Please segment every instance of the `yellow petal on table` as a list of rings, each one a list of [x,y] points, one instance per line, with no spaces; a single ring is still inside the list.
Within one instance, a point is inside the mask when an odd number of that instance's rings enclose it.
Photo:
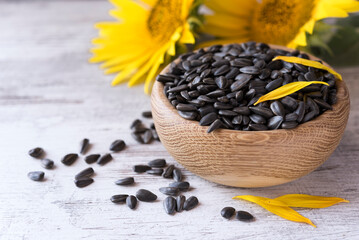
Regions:
[[[314,227],[316,227],[311,221],[310,219],[304,217],[294,210],[287,206],[278,206],[265,203],[265,201],[270,200],[274,200],[272,199],[262,197],[247,195],[240,195],[242,196],[237,196],[232,199],[241,199],[249,201],[257,204],[276,215],[277,215],[283,218],[291,221],[300,222],[306,223],[311,225]]]
[[[311,82],[303,81],[300,81],[296,82],[292,82],[282,86],[260,97],[256,103],[253,105],[257,105],[257,104],[265,101],[279,99],[298,91],[307,86],[313,84],[320,84],[329,85],[328,83],[320,81],[309,81]]]
[[[337,79],[342,80],[342,76],[329,67],[326,66],[317,61],[309,60],[297,57],[289,56],[277,56],[271,61],[281,60],[287,62],[301,64],[309,67],[313,67],[319,69],[325,70],[334,75]]]
[[[271,202],[272,203],[267,202],[270,204],[277,205],[278,203],[282,203],[286,205],[287,206],[293,207],[314,208],[325,208],[341,202],[348,202],[346,203],[350,202],[342,198],[335,197],[331,197],[315,196],[303,194],[287,194],[289,195],[284,195],[274,199],[272,199],[277,201]]]

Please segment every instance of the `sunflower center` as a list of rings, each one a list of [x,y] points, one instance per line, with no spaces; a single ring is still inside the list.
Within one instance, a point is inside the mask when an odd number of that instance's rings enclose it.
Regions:
[[[169,39],[178,27],[182,25],[181,15],[182,5],[182,0],[158,0],[154,7],[152,9],[149,17],[147,23],[148,29],[151,35],[155,38],[160,38],[164,40],[169,40]]]
[[[301,27],[311,18],[312,10],[314,6],[313,0],[262,0],[262,2],[258,4],[253,17],[251,32],[252,39],[257,41],[285,45],[295,38]]]

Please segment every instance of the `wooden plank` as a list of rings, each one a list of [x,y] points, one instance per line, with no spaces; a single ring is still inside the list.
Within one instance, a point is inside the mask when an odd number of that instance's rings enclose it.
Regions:
[[[0,1],[0,67],[0,147],[2,154],[0,164],[2,179],[0,183],[0,239],[199,239],[359,239],[359,193],[358,189],[359,173],[358,148],[359,134],[359,68],[340,69],[351,93],[351,112],[348,126],[340,145],[328,161],[316,171],[292,183],[263,189],[244,189],[227,187],[211,183],[184,171],[184,175],[194,188],[184,195],[188,196],[195,195],[200,199],[200,205],[191,211],[169,216],[165,214],[161,201],[166,197],[158,192],[158,188],[166,185],[171,181],[163,178],[131,173],[131,166],[161,157],[165,158],[171,163],[175,163],[161,144],[139,145],[130,136],[129,125],[133,119],[140,117],[141,111],[150,109],[149,97],[142,94],[142,86],[131,89],[122,86],[113,88],[109,86],[112,76],[104,76],[97,66],[88,64],[90,39],[97,34],[92,25],[97,21],[109,19],[107,12],[111,7],[106,1]],[[350,204],[341,204],[326,209],[298,210],[312,220],[319,228],[286,221],[251,203],[232,200],[234,195],[247,194],[274,197],[290,193],[301,193],[342,197],[350,200]],[[129,146],[125,151],[114,154],[114,160],[103,167],[95,165],[95,183],[83,189],[77,189],[73,182],[73,176],[87,166],[82,157],[71,167],[62,166],[60,159],[65,154],[78,151],[79,141],[86,136],[93,142],[92,153],[105,153],[113,139],[124,139]],[[122,193],[134,194],[139,187],[151,190],[160,196],[157,203],[140,203],[136,211],[109,202],[111,195]],[[27,154],[28,149],[41,145],[46,151],[48,157],[56,161],[56,169],[46,171],[46,182],[31,182],[26,175],[29,171],[42,169],[38,160],[31,159]],[[226,206],[233,206],[238,210],[245,210],[254,214],[257,220],[251,224],[220,218],[219,211]],[[113,183],[117,178],[134,176],[137,183],[135,187],[120,187]]]

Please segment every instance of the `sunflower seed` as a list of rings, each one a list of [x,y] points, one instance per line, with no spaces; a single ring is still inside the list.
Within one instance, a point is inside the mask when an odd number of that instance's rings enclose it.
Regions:
[[[195,112],[188,112],[178,111],[179,115],[183,118],[189,120],[195,120],[197,117],[197,113]]]
[[[53,161],[49,159],[42,159],[41,162],[41,166],[45,168],[46,169],[52,169],[54,165],[54,161]]]
[[[201,118],[200,122],[198,123],[202,126],[207,126],[214,122],[218,117],[216,113],[214,112],[210,112],[212,113],[209,113]]]
[[[163,201],[163,205],[166,212],[166,213],[170,215],[174,213],[176,209],[176,202],[175,198],[174,198],[170,196],[164,199],[166,200]]]
[[[126,147],[126,146],[125,142],[122,140],[116,140],[111,144],[110,149],[112,151],[116,151],[114,152],[121,151]]]
[[[237,91],[244,87],[249,81],[251,79],[251,75],[245,74],[240,74],[238,75],[237,75],[235,79],[236,81],[232,83],[231,87],[230,85],[230,90],[233,92]]]
[[[152,118],[152,112],[150,111],[145,111],[143,112],[142,113],[142,117],[147,118]]]
[[[249,128],[256,131],[263,131],[268,130],[268,127],[267,126],[263,124],[249,123]]]
[[[40,158],[42,156],[44,152],[42,148],[38,147],[30,150],[29,150],[28,154],[32,157],[36,158]]]
[[[82,188],[87,186],[93,183],[95,181],[92,178],[88,177],[80,177],[82,178],[75,179],[74,182],[75,184],[78,188]]]
[[[279,128],[283,121],[283,117],[281,116],[275,116],[273,117],[268,120],[268,124],[267,125],[269,129],[274,130]]]
[[[186,200],[186,197],[182,195],[180,195],[176,197],[176,210],[177,212],[181,212],[183,211],[183,207]]]
[[[156,200],[158,196],[153,193],[149,191],[144,189],[141,189],[137,191],[136,194],[137,199],[144,202],[152,202]]]
[[[84,177],[89,177],[93,175],[94,173],[94,171],[92,167],[88,167],[90,168],[87,168],[83,170],[77,174],[76,173],[75,178],[76,180]]]
[[[222,209],[221,212],[221,216],[224,218],[228,219],[232,218],[232,217],[235,213],[235,209],[232,207],[226,207]]]
[[[208,105],[204,106],[198,109],[198,113],[199,112],[201,117],[203,117],[209,113],[214,112],[215,110],[215,108],[211,105]]]
[[[155,168],[161,168],[166,166],[166,160],[164,159],[153,159],[155,160],[151,160],[149,163],[148,161],[148,166]]]
[[[292,111],[293,111],[297,108],[298,104],[296,100],[289,96],[285,96],[287,97],[284,97],[281,101],[282,104],[286,107]]]
[[[292,113],[290,113],[285,116],[285,121],[289,122],[294,121],[296,121],[298,119],[298,115],[294,112]]]
[[[190,186],[189,182],[182,182],[176,181],[178,182],[173,182],[169,184],[169,188],[170,187],[178,188],[181,191],[186,191],[188,190]]]
[[[104,165],[113,159],[111,154],[108,153],[103,155],[97,160],[97,164],[102,165]]]
[[[89,139],[85,138],[81,141],[80,147],[81,145],[80,149],[80,153],[82,154],[85,154],[87,151],[89,147]]]
[[[178,182],[181,182],[183,177],[182,174],[181,170],[176,168],[176,169],[173,170],[173,179]]]
[[[156,175],[161,176],[163,174],[164,170],[160,168],[156,168],[158,169],[151,169],[146,171],[146,173],[153,175]]]
[[[89,164],[96,162],[100,157],[100,154],[92,154],[85,157],[85,162]]]
[[[198,204],[199,203],[197,197],[193,196],[192,196],[186,200],[183,207],[184,210],[188,211],[196,207]]]
[[[159,188],[159,191],[164,194],[167,195],[174,196],[178,195],[179,191],[179,189],[174,187],[163,187]]]
[[[196,111],[197,109],[197,107],[191,104],[184,104],[180,103],[176,105],[176,109],[180,111]]]
[[[304,115],[304,117],[302,121],[304,123],[311,120],[316,116],[316,112],[315,111],[312,111],[308,112],[308,113]]]
[[[257,114],[253,114],[249,115],[250,120],[255,123],[258,124],[264,124],[266,123],[266,119],[262,116]]]
[[[221,127],[222,125],[223,127],[223,123],[218,119],[216,120],[208,127],[207,132],[208,133],[210,133],[215,130]]]
[[[128,196],[127,194],[117,194],[119,195],[114,195],[110,198],[111,202],[116,203],[125,203]]]
[[[136,165],[134,166],[133,167],[133,171],[138,173],[142,173],[146,172],[146,171],[151,169],[152,168],[146,165]]]
[[[32,171],[34,172],[29,172],[27,175],[31,180],[36,181],[42,181],[44,178],[45,173],[41,171]]]
[[[172,178],[173,176],[173,172],[175,168],[174,165],[169,165],[165,170],[162,176],[165,178]]]
[[[135,140],[140,143],[143,144],[144,142],[142,137],[141,134],[135,133],[131,133],[131,135],[134,139]]]
[[[71,165],[77,160],[78,156],[78,154],[74,153],[70,153],[72,154],[68,154],[63,157],[61,161],[64,165],[70,166]]]
[[[302,122],[303,118],[304,118],[305,110],[305,103],[301,101],[302,102],[299,102],[297,109],[296,108],[295,112],[298,116],[297,120],[298,122]]]
[[[131,209],[135,209],[137,205],[137,198],[135,196],[131,195],[126,198],[126,202],[127,206]]]
[[[328,103],[321,99],[317,99],[317,98],[313,100],[318,105],[323,108],[326,109],[332,110],[332,106],[328,104]]]
[[[283,78],[278,78],[268,83],[265,87],[265,89],[269,92],[274,90],[275,89],[280,88],[278,87],[282,86],[283,80]]]
[[[285,115],[285,110],[282,104],[278,101],[275,101],[271,103],[270,107],[272,111],[275,115],[284,117]]]
[[[115,182],[116,186],[117,185],[125,186],[134,184],[134,182],[135,182],[133,177],[128,177],[126,178],[120,179],[116,181]]]
[[[286,121],[288,122],[283,122],[281,126],[282,126],[283,129],[290,129],[294,128],[299,124],[295,121]]]
[[[258,74],[260,73],[260,69],[258,67],[252,66],[245,66],[247,67],[243,67],[239,69],[240,71],[241,72],[247,74]]]
[[[263,107],[249,107],[250,110],[256,114],[260,115],[266,118],[271,118],[273,115],[272,111],[270,109]]]
[[[146,130],[143,136],[143,142],[146,144],[150,143],[152,141],[153,137],[152,131],[149,129],[147,130]]]
[[[236,214],[236,219],[240,220],[241,221],[250,221],[254,220],[254,219],[253,215],[245,211],[238,211]]]

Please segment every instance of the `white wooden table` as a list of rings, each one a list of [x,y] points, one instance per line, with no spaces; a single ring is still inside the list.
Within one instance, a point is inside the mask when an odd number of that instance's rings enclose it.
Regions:
[[[98,33],[92,28],[95,22],[109,19],[107,12],[111,7],[106,1],[1,1],[0,6],[0,111],[0,239],[207,239],[359,239],[359,156],[359,67],[339,69],[350,89],[352,102],[350,119],[343,139],[339,147],[326,163],[316,171],[292,183],[263,189],[243,189],[221,186],[204,180],[184,170],[185,177],[195,189],[186,193],[187,197],[194,195],[200,199],[200,205],[191,211],[169,216],[164,212],[161,200],[165,198],[157,189],[162,186],[167,186],[169,180],[144,174],[134,174],[131,170],[132,165],[146,162],[155,158],[165,158],[171,163],[175,163],[161,144],[139,145],[130,136],[129,125],[133,119],[140,117],[141,111],[150,109],[150,99],[142,93],[142,87],[129,89],[125,86],[112,88],[109,84],[112,76],[104,76],[97,66],[88,64],[90,39]],[[251,203],[232,200],[233,195],[248,194],[273,197],[291,193],[300,193],[342,197],[350,200],[350,204],[341,204],[325,209],[303,209],[299,212],[309,218],[317,225],[317,230],[308,225],[286,221]],[[127,150],[113,155],[115,159],[104,166],[93,165],[96,173],[94,184],[82,189],[75,188],[73,181],[74,174],[88,166],[81,157],[71,168],[61,164],[60,159],[65,154],[78,151],[79,140],[87,136],[93,144],[92,153],[105,153],[113,139],[124,139],[128,146]],[[137,210],[131,210],[124,205],[115,205],[108,200],[112,195],[123,193],[134,194],[139,187],[152,190],[160,197],[157,203],[139,203]],[[29,171],[42,170],[39,161],[29,157],[26,152],[37,145],[45,148],[48,158],[55,160],[56,168],[52,170],[45,170],[46,182],[32,182],[26,177]],[[251,212],[256,218],[255,222],[245,223],[234,220],[228,221],[222,218],[218,212],[226,205]],[[115,179],[133,175],[137,182],[136,187],[121,187],[114,184]]]

